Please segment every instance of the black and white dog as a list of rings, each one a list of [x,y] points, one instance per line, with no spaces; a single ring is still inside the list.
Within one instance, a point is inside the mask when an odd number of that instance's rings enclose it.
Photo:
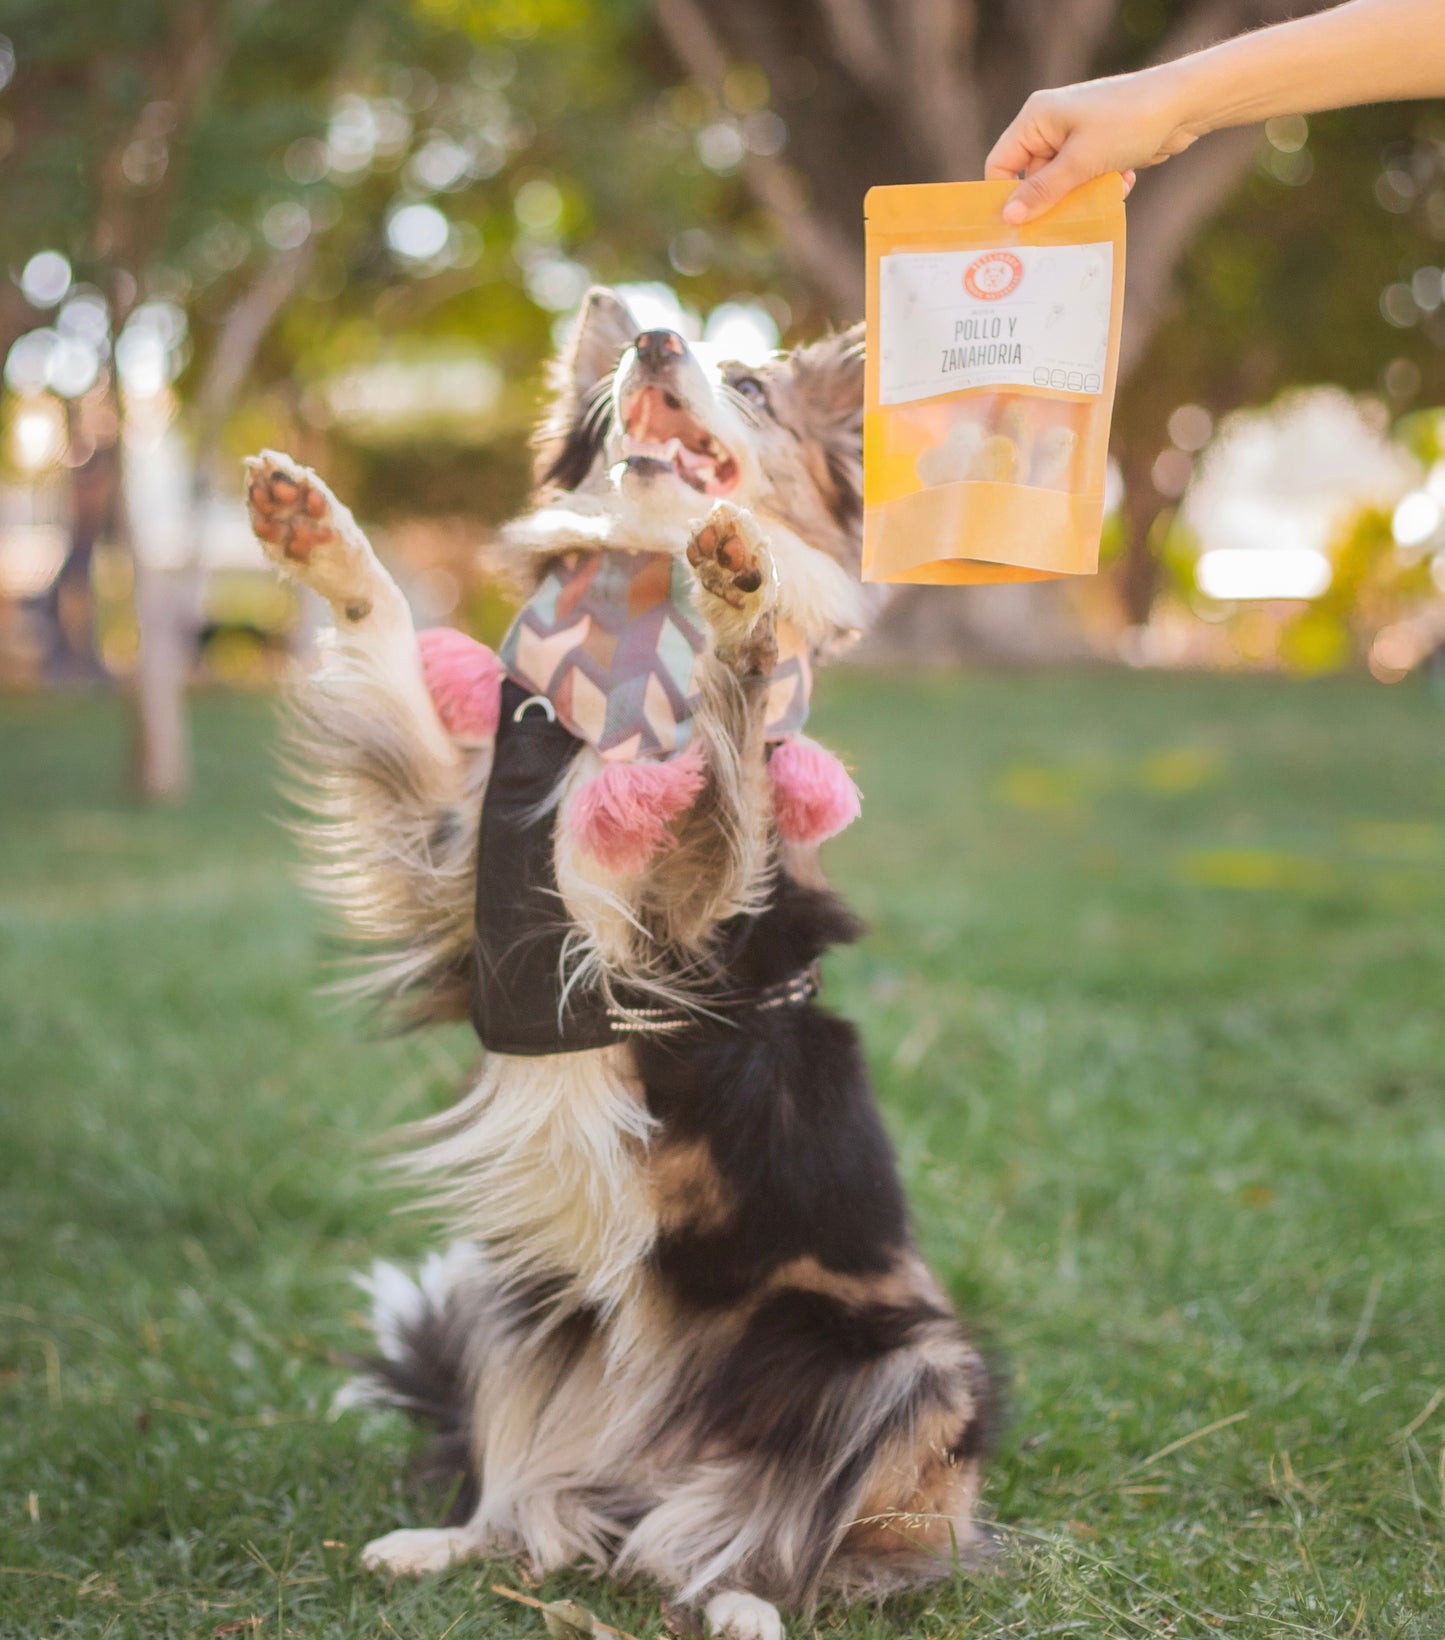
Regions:
[[[645,334],[615,294],[593,291],[556,371],[556,400],[540,432],[536,504],[504,532],[505,545],[535,582],[560,555],[620,549],[670,553],[694,566],[696,606],[710,635],[699,672],[695,727],[706,767],[700,794],[645,870],[611,871],[575,845],[568,810],[598,767],[598,754],[537,714],[487,734],[449,734],[429,693],[407,604],[350,516],[313,474],[270,452],[247,464],[252,521],[272,558],[331,604],[336,633],[293,699],[300,768],[313,778],[319,889],[376,954],[370,989],[416,1022],[462,1017],[475,1007],[477,952],[495,932],[479,882],[478,814],[503,756],[541,756],[550,790],[528,819],[543,829],[565,997],[591,998],[616,1039],[568,1053],[488,1053],[453,1111],[425,1125],[412,1164],[459,1240],[412,1279],[385,1265],[372,1276],[380,1359],[362,1393],[433,1418],[464,1476],[454,1525],[390,1532],[365,1548],[368,1566],[421,1574],[469,1557],[522,1553],[543,1570],[579,1561],[653,1577],[726,1636],[780,1636],[778,1606],[806,1609],[822,1592],[881,1592],[944,1576],[970,1543],[991,1399],[984,1365],[911,1241],[905,1203],[853,1027],[813,1001],[816,959],[858,929],[817,871],[816,851],[781,841],[769,798],[762,716],[777,623],[790,622],[817,657],[867,624],[868,599],[856,576],[861,510],[862,336],[832,336],[754,368],[705,362],[671,331]],[[664,425],[637,426],[660,403]]]

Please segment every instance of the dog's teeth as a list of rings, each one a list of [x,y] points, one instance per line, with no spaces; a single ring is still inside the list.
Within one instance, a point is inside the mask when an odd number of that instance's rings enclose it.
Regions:
[[[621,443],[624,456],[642,457],[666,461],[672,461],[672,445],[639,439],[631,435],[626,435]]]

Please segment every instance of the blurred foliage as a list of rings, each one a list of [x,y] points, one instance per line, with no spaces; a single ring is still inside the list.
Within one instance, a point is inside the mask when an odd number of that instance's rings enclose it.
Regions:
[[[1390,514],[1368,507],[1345,529],[1332,554],[1334,573],[1329,588],[1288,620],[1280,636],[1279,658],[1289,669],[1304,673],[1333,672],[1367,657],[1377,635],[1435,593],[1428,556],[1401,552],[1393,539]]]
[[[326,430],[331,417],[321,388],[340,373],[387,359],[462,353],[483,358],[501,385],[472,443],[518,441],[534,410],[538,362],[551,347],[556,316],[572,307],[589,279],[672,278],[700,306],[776,283],[776,230],[730,180],[701,164],[689,129],[690,111],[665,95],[666,70],[646,38],[646,8],[629,0],[517,0],[513,3],[308,0],[303,6],[247,1],[184,8],[147,0],[101,9],[77,0],[3,0],[0,30],[14,46],[15,76],[0,97],[9,160],[0,176],[0,253],[16,276],[37,249],[61,251],[79,282],[98,284],[118,320],[134,302],[160,298],[187,311],[191,341],[182,397],[199,384],[228,315],[284,258],[305,252],[305,272],[255,362],[234,443]],[[161,93],[186,60],[205,83],[191,119]],[[124,244],[103,229],[120,204],[138,224]],[[414,487],[393,486],[385,460],[377,471],[400,505],[426,504]],[[504,490],[515,491],[521,467],[503,455]],[[448,487],[474,506],[478,490],[454,478]],[[19,315],[16,332],[43,321],[39,311]]]
[[[1427,467],[1445,457],[1445,417],[1432,411],[1417,411],[1401,418],[1394,426],[1393,432],[1395,439],[1411,452],[1421,464]]]
[[[1392,323],[1381,304],[1385,291],[1445,262],[1445,106],[1431,102],[1356,109],[1269,125],[1285,148],[1263,136],[1255,169],[1239,193],[1202,232],[1178,269],[1175,311],[1155,336],[1148,361],[1121,393],[1117,416],[1124,431],[1152,431],[1162,444],[1169,413],[1182,402],[1201,404],[1217,416],[1240,405],[1266,403],[1289,385],[1328,381],[1355,391],[1379,393],[1392,411],[1445,402],[1445,307],[1438,295],[1431,309],[1406,308],[1404,324]]]

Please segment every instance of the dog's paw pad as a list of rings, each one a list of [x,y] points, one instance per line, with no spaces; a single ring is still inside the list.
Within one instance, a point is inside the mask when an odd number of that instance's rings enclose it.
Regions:
[[[283,455],[268,450],[246,462],[247,501],[254,532],[264,544],[277,550],[271,555],[303,565],[335,535],[332,496],[314,476]]]
[[[776,573],[767,544],[751,520],[731,503],[719,502],[689,539],[687,556],[705,589],[734,608],[741,609],[760,592]]]
[[[703,1609],[709,1633],[732,1640],[782,1640],[783,1627],[779,1611],[768,1602],[742,1591],[726,1591],[712,1597]]]
[[[266,553],[276,566],[315,591],[349,622],[358,622],[371,613],[377,599],[395,590],[350,514],[316,475],[283,454],[265,450],[245,463],[246,499],[253,529]]]

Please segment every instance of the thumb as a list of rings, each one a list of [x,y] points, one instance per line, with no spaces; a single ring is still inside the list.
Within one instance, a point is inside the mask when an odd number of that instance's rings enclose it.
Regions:
[[[1039,215],[1053,206],[1084,179],[1079,167],[1064,150],[1025,180],[1006,201],[1002,213],[1004,221],[1012,225],[1018,225]]]

